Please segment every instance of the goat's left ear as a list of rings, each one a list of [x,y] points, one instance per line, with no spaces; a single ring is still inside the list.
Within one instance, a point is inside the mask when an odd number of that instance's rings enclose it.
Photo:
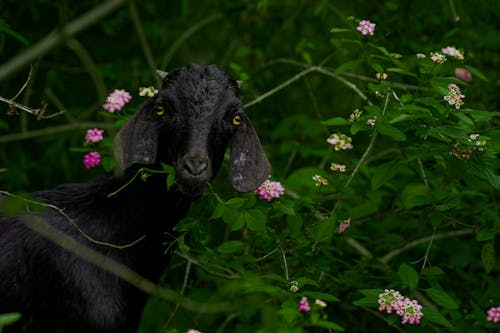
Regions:
[[[151,119],[145,119],[146,113],[141,109],[135,114],[117,134],[114,140],[113,147],[114,154],[117,164],[117,170],[118,174],[122,174],[127,169],[134,164],[143,164],[147,165],[154,164],[156,159],[159,133],[159,123]]]
[[[238,126],[232,138],[232,143],[230,159],[230,178],[232,186],[237,192],[251,192],[258,188],[270,175],[270,164],[266,156],[257,134],[246,114],[240,114],[241,118],[241,122]]]

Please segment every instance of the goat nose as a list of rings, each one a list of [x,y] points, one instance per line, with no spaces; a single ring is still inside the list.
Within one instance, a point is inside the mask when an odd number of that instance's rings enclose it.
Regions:
[[[184,159],[183,164],[184,168],[190,175],[195,176],[199,176],[207,169],[208,165],[208,163],[206,159],[201,157],[195,156],[186,156]]]

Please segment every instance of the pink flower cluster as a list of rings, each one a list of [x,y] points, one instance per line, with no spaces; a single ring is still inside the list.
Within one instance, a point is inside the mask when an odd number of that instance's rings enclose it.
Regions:
[[[102,140],[103,140],[103,130],[102,130],[95,128],[93,129],[88,129],[86,133],[85,140],[87,142],[98,142]]]
[[[308,302],[308,298],[306,297],[302,297],[299,304],[299,311],[303,312],[307,312],[311,310],[311,307]],[[327,305],[327,303],[319,299],[315,299],[315,300],[314,304],[321,308],[325,308]]]
[[[444,100],[448,102],[449,105],[454,105],[456,109],[460,109],[460,107],[465,103],[461,100],[466,97],[462,94],[459,86],[455,84],[449,84],[448,87],[448,94],[443,97]]]
[[[460,60],[462,60],[464,59],[464,55],[457,49],[453,46],[447,46],[446,48],[442,48],[441,50],[443,53]]]
[[[84,160],[83,162],[86,168],[89,169],[98,166],[100,163],[100,154],[97,152],[90,152],[85,155],[84,156]]]
[[[315,175],[311,178],[315,181],[315,185],[319,187],[320,186],[325,186],[329,184],[328,180],[323,177],[320,175]]]
[[[375,28],[376,24],[371,22],[368,20],[361,20],[359,23],[358,27],[356,29],[359,31],[364,35],[374,35]]]
[[[118,111],[122,109],[124,105],[130,101],[132,97],[131,96],[128,92],[122,89],[120,90],[116,89],[111,93],[109,94],[106,100],[106,104],[103,104],[103,108],[112,114],[114,111]]]
[[[335,163],[331,163],[330,168],[331,170],[335,172],[336,171],[342,172],[342,173],[346,172],[346,166],[342,164]]]
[[[281,184],[280,182],[272,181],[268,179],[255,190],[255,194],[256,192],[258,194],[260,199],[264,199],[268,201],[270,201],[274,198],[278,198],[279,197],[283,194],[285,189],[284,188]]]
[[[326,141],[330,144],[334,146],[335,151],[343,150],[348,149],[352,149],[353,145],[351,144],[352,140],[351,138],[344,134],[340,133],[334,133],[329,136]]]
[[[385,289],[384,293],[379,294],[378,299],[379,311],[384,311],[388,313],[392,313],[394,312],[398,315],[402,317],[401,323],[404,324],[408,323],[411,324],[419,324],[420,320],[423,316],[422,307],[417,300],[412,300],[408,298],[402,296],[398,291],[391,289]]]
[[[498,307],[491,307],[487,312],[487,320],[494,323],[499,323],[500,321],[500,306]]]

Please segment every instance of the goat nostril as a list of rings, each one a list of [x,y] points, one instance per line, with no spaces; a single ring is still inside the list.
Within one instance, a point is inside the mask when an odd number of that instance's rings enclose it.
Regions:
[[[187,158],[185,159],[184,160],[184,167],[187,172],[193,176],[198,176],[200,175],[207,169],[208,165],[207,161],[197,158]]]

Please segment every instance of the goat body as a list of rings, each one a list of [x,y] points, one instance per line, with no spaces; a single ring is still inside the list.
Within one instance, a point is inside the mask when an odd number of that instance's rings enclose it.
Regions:
[[[234,188],[241,192],[254,190],[269,176],[269,165],[254,129],[242,109],[236,82],[216,66],[189,65],[171,72],[164,80],[159,93],[146,102],[117,135],[114,148],[119,167],[117,174],[89,183],[63,185],[53,189],[33,193],[33,197],[52,206],[39,215],[46,223],[91,248],[125,265],[145,277],[157,281],[169,257],[164,251],[164,243],[172,240],[167,236],[177,222],[185,216],[192,202],[201,195],[205,184],[212,179],[221,166],[227,145],[231,140],[230,177]],[[80,332],[93,333],[136,332],[147,296],[116,276],[95,266],[72,253],[50,242],[30,229],[17,218],[0,216],[0,313],[20,312],[23,318],[17,323],[4,329],[5,332]],[[173,165],[177,176],[177,186],[167,191],[164,174],[153,174],[145,181],[135,180],[112,196],[108,196],[129,181],[141,166],[160,169],[161,163]],[[98,241],[120,245],[134,241],[144,235],[144,239],[131,247],[117,248],[90,241],[87,236]],[[77,224],[78,230],[68,219]]]

